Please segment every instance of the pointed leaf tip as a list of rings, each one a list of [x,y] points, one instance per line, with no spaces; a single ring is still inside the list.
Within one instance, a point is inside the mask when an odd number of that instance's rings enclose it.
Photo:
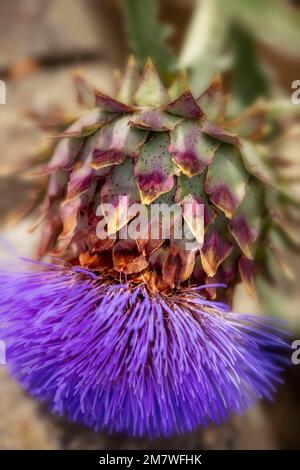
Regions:
[[[138,188],[134,176],[134,163],[132,159],[128,158],[121,164],[116,166],[108,176],[105,183],[101,189],[101,204],[103,209],[103,204],[111,204],[115,209],[104,215],[107,223],[107,233],[110,235],[116,233],[130,221],[135,215],[130,212],[130,205],[140,202],[140,197]]]
[[[178,98],[191,88],[189,88],[189,83],[188,78],[186,72],[182,71],[178,75],[172,83],[168,90],[168,92],[172,100],[176,100]]]
[[[205,186],[207,192],[211,195],[211,199],[216,206],[220,208],[229,219],[231,219],[235,210],[242,201],[245,195],[248,181],[250,175],[244,168],[240,155],[237,149],[233,145],[222,144],[216,152],[213,161],[208,170]]]
[[[102,110],[114,113],[128,113],[133,111],[136,109],[135,107],[121,102],[104,94],[98,90],[94,89],[96,104],[96,106],[99,106]]]
[[[200,252],[201,260],[203,268],[208,276],[211,277],[215,275],[219,267],[223,262],[231,253],[233,249],[233,245],[228,241],[225,235],[223,235],[224,229],[224,224],[220,225],[217,221],[211,223],[209,227],[208,232],[205,236],[205,241],[203,246]]]
[[[167,112],[184,117],[189,118],[200,118],[204,116],[204,113],[198,105],[192,94],[188,89],[183,94],[173,101],[165,106],[164,108]]]
[[[263,214],[263,191],[262,184],[258,181],[253,179],[248,185],[244,199],[234,213],[233,218],[229,225],[229,229],[243,252],[247,258],[252,259],[253,257],[253,245],[259,235]]]
[[[237,146],[240,144],[240,140],[238,135],[229,131],[218,124],[212,123],[206,120],[205,120],[201,123],[202,131],[213,138],[225,143],[232,144]]]
[[[196,253],[198,250],[198,248],[192,249],[187,249],[186,244],[186,240],[178,240],[172,239],[170,245],[170,249],[169,253],[165,259],[163,263],[163,278],[165,282],[168,286],[172,288],[177,287],[182,283],[186,281],[191,275],[193,271],[195,262]]]
[[[177,125],[174,131],[171,132],[169,151],[172,153],[174,161],[184,174],[190,177],[202,172],[212,161],[214,154],[220,143],[202,132],[199,122],[194,120],[185,120]]]
[[[140,153],[135,169],[135,174],[137,178],[138,184],[140,190],[142,202],[145,204],[149,204],[159,197],[162,194],[169,192],[174,187],[174,175],[179,173],[176,165],[172,162],[172,157],[168,150],[169,140],[167,133],[158,133],[160,134],[155,134],[142,146]]]
[[[257,269],[254,262],[243,256],[243,257],[240,258],[239,263],[239,270],[241,278],[242,281],[245,287],[246,291],[250,296],[255,297],[257,296],[256,291],[254,280],[254,274],[256,273]]]
[[[223,86],[221,74],[217,74],[211,84],[201,96],[197,100],[198,105],[202,108],[209,121],[214,122],[223,121],[226,110],[227,100],[223,93]]]
[[[130,55],[127,64],[124,74],[120,81],[120,86],[117,95],[117,100],[128,105],[134,105],[134,94],[139,82],[140,78],[140,71],[135,59],[133,55]]]
[[[130,124],[132,116],[130,115],[123,115],[123,116],[110,122],[100,130],[99,139],[94,150],[94,157],[92,165],[95,169],[98,169],[110,165],[115,165],[123,162],[126,156],[130,156],[133,157],[137,155],[140,147],[146,139],[147,135],[147,132],[131,127]]]
[[[125,103],[123,103],[103,93],[88,82],[83,76],[81,72],[75,71],[73,74],[75,84],[79,103],[89,108],[100,107],[104,111],[115,113],[121,113],[134,111],[135,107]]]
[[[77,99],[80,105],[81,105],[87,108],[91,108],[95,107],[96,102],[95,98],[94,89],[92,85],[87,81],[83,75],[82,71],[76,69],[73,73],[73,78],[76,90],[77,95]]]
[[[170,97],[166,89],[161,81],[157,71],[151,59],[148,59],[145,65],[143,72],[142,77],[139,84],[134,96],[134,100],[137,105],[142,106],[161,106],[168,103],[170,101]]]

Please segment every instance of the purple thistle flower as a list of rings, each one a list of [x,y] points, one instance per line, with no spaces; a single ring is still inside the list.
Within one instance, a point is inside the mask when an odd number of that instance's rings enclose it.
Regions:
[[[125,432],[130,435],[165,436],[192,430],[201,425],[224,420],[232,413],[242,413],[258,399],[265,397],[271,399],[285,362],[284,352],[287,347],[280,330],[269,320],[254,316],[232,313],[226,304],[206,300],[201,293],[206,286],[185,288],[171,296],[150,292],[145,285],[115,283],[84,269],[38,263],[36,270],[20,272],[0,272],[1,288],[0,308],[1,338],[7,340],[7,360],[11,372],[32,395],[49,404],[51,410],[95,429],[113,432]]]

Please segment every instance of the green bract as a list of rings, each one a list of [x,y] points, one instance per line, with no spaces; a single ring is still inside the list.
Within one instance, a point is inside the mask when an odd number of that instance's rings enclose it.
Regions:
[[[58,141],[51,160],[40,169],[40,173],[50,175],[48,190],[43,205],[45,227],[39,256],[51,251],[71,262],[80,262],[86,267],[118,276],[123,272],[134,280],[143,278],[150,285],[160,289],[176,288],[185,283],[210,283],[215,280],[226,282],[231,287],[241,280],[253,291],[253,277],[256,271],[269,278],[267,259],[273,253],[282,251],[282,246],[293,245],[293,239],[288,232],[290,207],[298,204],[286,195],[286,190],[279,183],[275,165],[258,142],[265,133],[264,110],[260,107],[253,108],[239,119],[231,120],[226,119],[226,99],[223,93],[221,80],[219,76],[200,97],[194,97],[188,87],[186,79],[182,74],[168,90],[163,84],[152,62],[148,60],[142,74],[131,57],[115,99],[109,97],[89,85],[80,74],[75,77],[80,102],[91,108],[65,131],[54,136]],[[156,241],[146,237],[134,240],[120,240],[118,234],[121,227],[135,223],[133,216],[123,217],[121,225],[116,217],[110,215],[96,216],[97,206],[108,203],[112,204],[120,215],[130,204],[139,203],[149,207],[156,202],[183,205],[187,202],[204,204],[204,246],[188,251],[182,241],[161,237]],[[96,235],[96,225],[104,216],[108,234],[115,234],[115,239],[99,240]],[[148,225],[160,223],[154,217]],[[193,219],[186,220],[193,231]],[[193,232],[198,242],[202,235]],[[275,249],[279,239],[281,246],[280,250]],[[126,205],[119,203],[126,199]]]

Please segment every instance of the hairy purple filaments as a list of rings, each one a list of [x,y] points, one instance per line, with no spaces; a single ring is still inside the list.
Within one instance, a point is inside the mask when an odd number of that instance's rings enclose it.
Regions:
[[[98,430],[107,430],[111,432],[124,432],[130,435],[167,436],[192,430],[211,421],[218,423],[233,413],[241,413],[261,397],[273,398],[276,383],[280,382],[280,373],[284,367],[286,344],[280,331],[269,320],[249,315],[231,313],[226,305],[207,300],[201,295],[203,287],[181,289],[173,297],[149,292],[145,285],[116,284],[83,270],[49,265],[30,272],[17,273],[0,272],[1,288],[0,311],[1,324],[0,337],[7,341],[7,359],[11,372],[32,395],[49,404],[53,411]]]

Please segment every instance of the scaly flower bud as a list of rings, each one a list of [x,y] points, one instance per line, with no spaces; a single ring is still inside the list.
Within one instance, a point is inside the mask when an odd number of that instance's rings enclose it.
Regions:
[[[41,220],[44,226],[38,256],[53,254],[63,260],[61,265],[38,265],[37,269],[22,273],[1,273],[2,292],[0,310],[7,322],[4,334],[9,342],[8,359],[12,372],[33,395],[50,404],[51,409],[95,428],[152,436],[188,431],[212,421],[219,422],[233,412],[240,413],[261,397],[271,398],[284,362],[282,353],[286,346],[279,331],[271,321],[253,316],[235,314],[227,304],[234,286],[241,280],[253,291],[253,276],[257,270],[266,275],[264,252],[275,247],[268,242],[275,233],[282,235],[283,216],[290,201],[276,180],[276,173],[271,163],[266,160],[254,142],[264,131],[262,110],[254,109],[239,120],[226,121],[226,102],[219,77],[197,100],[180,77],[169,90],[164,87],[151,61],[147,62],[142,77],[131,58],[116,99],[109,97],[89,86],[79,74],[75,76],[80,102],[92,105],[92,109],[78,119],[65,131],[53,136],[59,140],[51,159],[38,170],[41,175],[49,175],[49,181],[42,208]],[[171,216],[168,234],[162,229],[163,223],[151,210],[155,204],[182,208],[183,217]],[[140,231],[135,231],[138,214],[129,212],[134,204],[149,216]],[[179,239],[173,234],[186,225],[194,243],[190,248],[187,232]],[[135,236],[126,239],[120,235],[125,228]],[[105,230],[105,236],[98,236],[99,223]],[[202,207],[202,226],[199,220],[198,204]]]

